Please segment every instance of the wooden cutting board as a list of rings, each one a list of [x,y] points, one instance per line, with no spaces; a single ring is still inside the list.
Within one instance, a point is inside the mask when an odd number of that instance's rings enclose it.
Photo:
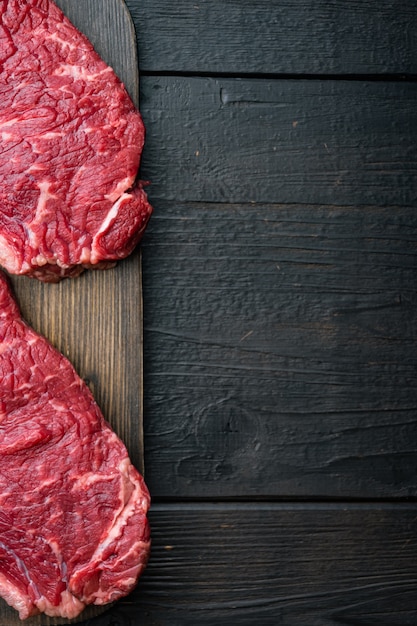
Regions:
[[[142,400],[142,309],[140,252],[136,251],[132,256],[118,264],[114,269],[103,271],[86,271],[79,278],[62,280],[59,284],[44,284],[26,277],[12,277],[12,283],[24,318],[35,329],[49,339],[72,363],[91,389],[106,418],[127,446],[133,463],[143,473]],[[123,0],[55,0],[74,24],[90,39],[97,51],[123,81],[133,100],[138,105],[139,84],[135,34],[129,12]],[[77,620],[65,620],[38,616],[22,622],[15,611],[0,600],[0,626],[44,626],[81,622],[104,611],[97,607],[88,607]]]

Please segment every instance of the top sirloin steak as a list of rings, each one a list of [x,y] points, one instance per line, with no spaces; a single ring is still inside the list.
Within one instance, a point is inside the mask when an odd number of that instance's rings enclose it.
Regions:
[[[105,420],[89,389],[66,358],[24,322],[4,274],[0,271],[0,595],[18,611],[21,620],[40,613],[58,617],[75,618],[90,604],[103,605],[125,596],[133,589],[147,562],[150,548],[150,535],[147,514],[150,502],[149,493],[142,477],[131,463],[126,447]]]
[[[143,122],[121,82],[110,67],[99,57],[86,37],[77,30],[51,0],[0,0],[0,263],[9,273],[30,275],[44,281],[55,282],[66,276],[77,276],[86,268],[106,268],[130,254],[142,235],[152,211],[141,182],[136,181],[145,134]]]

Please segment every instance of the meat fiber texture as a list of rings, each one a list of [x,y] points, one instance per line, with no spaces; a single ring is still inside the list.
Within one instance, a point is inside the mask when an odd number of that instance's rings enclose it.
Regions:
[[[148,559],[150,540],[147,517],[149,494],[142,477],[130,462],[125,446],[105,421],[89,390],[67,359],[22,320],[4,274],[0,273],[0,595],[18,611],[21,619],[43,612],[50,616],[75,617],[89,604],[106,604],[128,594],[135,585]]]
[[[26,274],[44,281],[55,282],[66,276],[77,276],[86,268],[106,268],[130,254],[142,236],[152,210],[141,182],[136,180],[145,134],[143,121],[121,82],[94,50],[89,40],[73,26],[58,7],[50,0],[0,0],[0,264],[11,274]]]

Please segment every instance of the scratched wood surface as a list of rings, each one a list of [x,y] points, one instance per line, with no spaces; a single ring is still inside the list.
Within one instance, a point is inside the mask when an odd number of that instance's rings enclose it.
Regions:
[[[415,380],[417,233],[416,202],[416,6],[414,2],[310,2],[306,0],[220,2],[127,0],[136,26],[141,66],[141,99],[148,135],[143,166],[156,212],[144,240],[145,463],[153,497],[153,558],[132,603],[119,604],[116,623],[170,624],[323,626],[342,624],[402,626],[417,624],[416,537],[416,425],[417,391]],[[333,501],[324,513],[322,501]]]
[[[311,497],[389,498],[417,496],[416,455],[417,427],[416,348],[417,221],[415,207],[352,207],[303,205],[174,203],[164,201],[159,204],[144,243],[144,295],[146,416],[145,427],[147,480],[155,498]]]
[[[208,626],[237,624],[241,626],[265,625],[330,626],[353,624],[357,626],[402,626],[414,624],[417,607],[415,566],[416,548],[410,537],[415,527],[417,504],[398,506],[377,505],[303,504],[242,503],[233,505],[158,505],[151,516],[156,544],[153,559],[136,595],[140,608],[136,613],[130,605],[124,609],[132,624],[167,624],[174,626],[194,626],[197,622]],[[393,562],[397,563],[401,551],[401,568],[393,568]],[[110,626],[111,622],[102,621],[103,626]]]
[[[145,72],[177,73],[192,72],[197,74],[218,73],[234,75],[251,73],[264,74],[356,75],[361,74],[417,74],[417,6],[415,0],[362,0],[358,1],[334,0],[214,0],[126,0],[139,34],[139,41],[141,70]]]
[[[416,528],[415,504],[400,504],[416,498],[416,270],[416,82],[416,6],[414,2],[253,2],[186,1],[176,3],[127,0],[136,25],[142,72],[141,98],[148,135],[143,168],[156,211],[144,240],[145,460],[147,475],[156,504],[152,514],[154,556],[133,600],[119,605],[113,619],[124,626],[140,619],[145,624],[282,624],[286,626],[342,624],[402,626],[417,623]],[[352,500],[374,503],[353,506]],[[108,626],[105,615],[97,624]]]
[[[141,79],[141,103],[148,134],[143,163],[143,176],[152,181],[152,197],[174,200],[234,203],[239,202],[365,205],[414,205],[417,200],[417,172],[415,166],[417,135],[417,82],[325,80],[251,79],[156,76],[146,76]]]
[[[143,470],[142,385],[142,298],[140,253],[139,250],[112,270],[85,272],[80,278],[63,280],[59,285],[44,284],[26,277],[12,277],[12,283],[24,317],[36,330],[46,336],[61,352],[67,356],[90,387],[106,418],[126,444],[133,462],[139,469]],[[100,54],[116,71],[137,104],[138,100],[138,69],[134,30],[128,10],[122,0],[59,0],[57,3],[78,28],[88,36]],[[15,612],[2,602],[0,606],[0,626],[12,626],[22,623]],[[28,619],[25,624],[34,626],[73,623],[81,620],[61,620],[42,616]],[[103,608],[86,608],[83,618],[101,613]]]

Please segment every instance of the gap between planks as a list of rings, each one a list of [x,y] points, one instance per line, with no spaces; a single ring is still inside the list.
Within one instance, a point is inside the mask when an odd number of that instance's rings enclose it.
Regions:
[[[267,72],[263,73],[257,72],[245,72],[241,71],[231,72],[177,71],[157,70],[158,71],[146,70],[141,70],[141,76],[151,77],[184,78],[214,78],[231,79],[235,78],[246,79],[273,80],[298,80],[325,81],[346,81],[369,82],[417,82],[417,74],[400,73],[374,74],[332,74],[286,73]]]

